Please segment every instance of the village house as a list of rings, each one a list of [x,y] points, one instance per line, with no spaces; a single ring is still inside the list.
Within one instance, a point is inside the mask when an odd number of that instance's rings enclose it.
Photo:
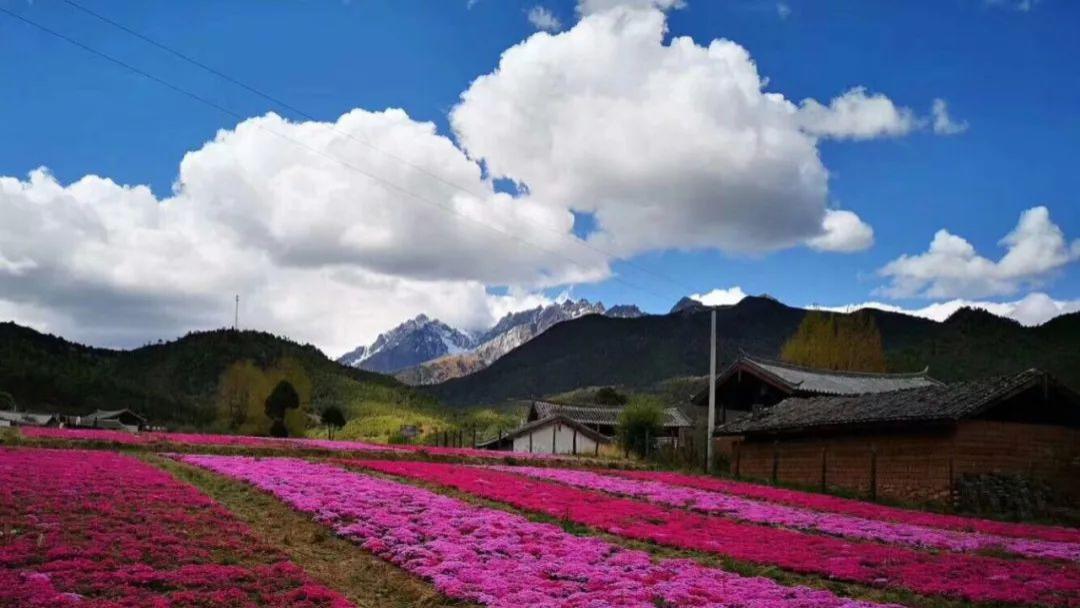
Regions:
[[[553,416],[560,415],[590,428],[607,437],[615,437],[620,414],[623,410],[623,406],[596,406],[563,404],[545,401],[532,401],[526,420],[532,422]],[[691,421],[678,408],[670,407],[663,410],[664,418],[661,424],[662,428],[658,436],[662,441],[677,441],[683,431],[692,427]]]
[[[557,414],[529,422],[506,434],[478,445],[479,449],[506,450],[515,452],[584,455],[599,455],[603,447],[612,445],[612,439],[581,423],[560,414]]]
[[[881,393],[899,390],[941,385],[940,382],[930,377],[927,370],[911,373],[874,373],[824,370],[756,357],[743,355],[719,373],[716,380],[716,424],[724,424],[748,414],[756,408],[768,408],[790,397],[807,397],[827,395],[851,395]],[[708,407],[708,387],[690,398],[695,406]]]
[[[731,471],[734,475],[827,490],[841,489],[869,496],[911,502],[947,503],[956,499],[959,485],[994,476],[1043,481],[1059,495],[1080,498],[1080,395],[1038,369],[1012,375],[951,384],[932,383],[922,387],[858,395],[796,396],[717,427],[715,435],[732,439]]]
[[[54,414],[27,412],[4,410],[0,410],[0,427],[23,426],[58,426],[61,422],[60,417]]]
[[[88,415],[75,417],[72,421],[73,426],[107,429],[122,430],[135,432],[147,428],[148,424],[146,419],[140,415],[128,409],[118,410],[98,410]]]
[[[545,401],[531,401],[524,425],[492,440],[479,444],[478,447],[490,449],[567,454],[597,454],[606,446],[613,444],[620,413],[624,407],[616,407],[562,404]],[[656,438],[656,442],[678,445],[683,433],[688,432],[693,424],[678,408],[665,408],[661,431]]]

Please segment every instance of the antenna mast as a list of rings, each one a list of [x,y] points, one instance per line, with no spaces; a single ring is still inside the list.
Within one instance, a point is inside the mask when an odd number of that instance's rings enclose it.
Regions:
[[[234,321],[233,329],[236,330],[238,329],[238,316],[239,298],[240,300],[239,294],[236,294],[235,297]]]

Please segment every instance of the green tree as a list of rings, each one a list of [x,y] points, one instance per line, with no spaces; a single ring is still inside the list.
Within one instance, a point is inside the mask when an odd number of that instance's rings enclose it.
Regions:
[[[289,435],[285,420],[288,413],[292,410],[298,410],[300,406],[299,396],[295,388],[288,381],[280,380],[264,402],[265,414],[271,420],[270,435],[274,437],[285,437]]]
[[[627,404],[628,400],[627,396],[618,392],[612,387],[605,387],[596,391],[593,397],[594,404],[616,406]]]
[[[810,367],[842,371],[884,372],[887,368],[882,339],[873,317],[868,311],[860,311],[853,314],[842,314],[819,311],[809,311],[794,334],[784,345],[781,352],[781,360]]]
[[[17,404],[13,396],[9,393],[5,391],[0,391],[0,410],[9,410],[13,411],[17,410]]]
[[[345,426],[346,422],[344,414],[340,408],[334,405],[332,405],[322,410],[321,415],[321,422],[328,428],[328,438],[332,438],[334,429],[339,429]]]
[[[616,430],[621,445],[642,456],[646,454],[653,439],[661,432],[663,427],[664,411],[657,403],[649,401],[635,401],[624,408],[620,413]]]

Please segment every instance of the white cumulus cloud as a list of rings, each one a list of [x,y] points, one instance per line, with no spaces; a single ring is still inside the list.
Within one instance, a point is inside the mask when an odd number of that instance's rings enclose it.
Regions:
[[[700,294],[696,293],[689,296],[692,299],[702,303],[707,306],[715,306],[730,305],[737,304],[748,295],[738,286],[734,286],[729,288],[716,288],[706,293]]]
[[[661,10],[681,9],[686,6],[684,0],[578,0],[577,7],[577,12],[583,16],[608,10],[621,7],[635,9],[646,9],[655,8]]]
[[[803,129],[817,136],[840,139],[869,139],[877,137],[906,135],[920,125],[912,109],[897,106],[892,100],[880,93],[867,94],[865,87],[855,87],[835,98],[826,106],[813,99],[802,100],[798,113],[798,119]]]
[[[556,32],[562,29],[562,23],[554,13],[549,9],[545,7],[537,5],[528,10],[526,16],[530,23],[539,30],[550,32]]]
[[[823,220],[824,234],[808,240],[808,244],[811,248],[822,251],[843,252],[851,252],[864,250],[872,246],[874,241],[874,232],[872,227],[860,219],[855,213],[845,210],[828,209]]]
[[[936,233],[927,251],[921,254],[903,255],[881,268],[878,273],[892,282],[880,292],[891,297],[923,296],[931,298],[978,297],[1016,293],[1023,285],[1037,285],[1057,270],[1080,258],[1080,239],[1069,242],[1060,228],[1052,222],[1047,207],[1039,206],[1024,211],[1014,229],[999,242],[1007,249],[1005,255],[996,261],[980,255],[968,241],[943,229]]]
[[[961,133],[967,131],[969,127],[968,123],[964,121],[957,122],[953,120],[949,114],[948,109],[947,102],[942,99],[938,98],[933,100],[931,111],[933,119],[933,130],[936,134],[943,135],[952,135]]]
[[[519,300],[531,306],[532,298],[488,296],[486,285],[507,285],[533,288],[600,279],[608,275],[607,260],[571,239],[572,214],[565,210],[496,192],[477,166],[429,123],[413,122],[403,111],[368,112],[356,109],[332,124],[289,122],[273,114],[246,120],[183,158],[172,196],[159,199],[145,186],[126,186],[92,175],[65,186],[44,170],[33,171],[27,179],[0,177],[0,297],[5,309],[22,311],[13,318],[36,320],[42,328],[99,344],[130,345],[150,337],[172,336],[194,328],[219,327],[230,320],[232,294],[241,293],[246,326],[263,327],[316,343],[332,352],[349,348],[406,317],[423,311],[467,327],[481,327]],[[363,173],[337,160],[343,158],[363,167]]]
[[[729,40],[713,40],[705,47],[684,36],[665,41],[666,15],[657,9],[617,7],[585,15],[574,27],[557,35],[536,35],[504,52],[496,70],[473,81],[451,114],[451,125],[470,157],[482,159],[493,176],[515,181],[537,201],[594,215],[597,229],[588,237],[593,244],[620,257],[657,249],[718,249],[735,252],[763,252],[813,242],[819,247],[855,251],[869,242],[868,227],[852,212],[827,218],[828,174],[818,154],[818,138],[825,135],[859,138],[906,133],[913,118],[882,95],[868,95],[858,87],[826,106],[806,100],[800,108],[777,93],[770,93],[746,49]],[[861,229],[841,236],[827,229],[841,223]]]

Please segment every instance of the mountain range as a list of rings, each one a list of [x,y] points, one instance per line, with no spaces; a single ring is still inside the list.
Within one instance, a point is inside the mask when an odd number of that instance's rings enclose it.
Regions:
[[[670,314],[623,318],[589,315],[557,324],[474,373],[422,388],[446,404],[490,404],[512,399],[536,397],[592,386],[646,387],[670,378],[708,374],[710,310],[692,302],[680,302]],[[943,322],[867,308],[881,334],[889,371],[915,371],[928,367],[931,375],[945,382],[1014,372],[1033,367],[1044,368],[1072,387],[1080,390],[1080,313],[1064,314],[1038,327],[1026,327],[1014,321],[978,309],[963,308]],[[737,304],[717,308],[718,356],[722,366],[744,353],[777,359],[784,344],[794,333],[809,311],[786,305],[770,297],[747,297]]]
[[[339,363],[374,372],[393,374],[408,384],[431,384],[474,373],[559,323],[589,315],[604,315],[616,318],[636,318],[643,314],[636,306],[620,305],[607,309],[601,302],[567,300],[506,315],[484,332],[471,332],[458,329],[422,314],[378,336],[372,344],[358,347],[339,358]]]
[[[340,365],[309,344],[303,345],[265,332],[224,330],[191,333],[177,340],[155,343],[128,351],[89,347],[9,322],[0,324],[0,392],[9,393],[20,408],[80,415],[98,409],[132,408],[157,423],[179,428],[209,428],[215,419],[222,379],[227,369],[244,360],[263,370],[285,362],[296,368],[310,388],[312,410],[316,412],[329,405],[361,403],[385,404],[385,408],[435,406],[435,400],[387,376]]]
[[[179,339],[125,351],[88,347],[11,323],[0,323],[0,392],[9,393],[22,408],[73,413],[130,407],[158,422],[178,428],[212,428],[226,372],[238,362],[249,362],[259,369],[271,369],[285,362],[303,370],[314,412],[330,405],[343,406],[352,417],[375,416],[397,431],[402,411],[437,417],[457,415],[441,406],[500,404],[508,400],[544,396],[590,387],[619,386],[629,391],[648,390],[666,383],[665,398],[673,401],[687,397],[700,382],[682,382],[708,373],[710,309],[688,303],[665,315],[588,314],[599,306],[576,302],[560,304],[561,311],[539,309],[509,316],[476,337],[423,317],[402,334],[421,332],[437,342],[431,350],[448,353],[432,361],[460,365],[460,377],[420,387],[409,387],[395,378],[337,363],[316,348],[263,332],[227,330],[191,333]],[[945,382],[1043,368],[1073,388],[1080,390],[1080,313],[1065,314],[1034,328],[977,309],[960,309],[943,322],[867,308],[880,334],[889,371],[914,371],[929,367],[929,374]],[[809,312],[766,297],[748,297],[737,304],[717,307],[718,353],[721,367],[743,353],[775,358]],[[490,357],[482,347],[505,353],[471,374],[467,357]],[[393,352],[397,343],[393,334],[374,346]],[[560,316],[578,314],[559,322]]]

